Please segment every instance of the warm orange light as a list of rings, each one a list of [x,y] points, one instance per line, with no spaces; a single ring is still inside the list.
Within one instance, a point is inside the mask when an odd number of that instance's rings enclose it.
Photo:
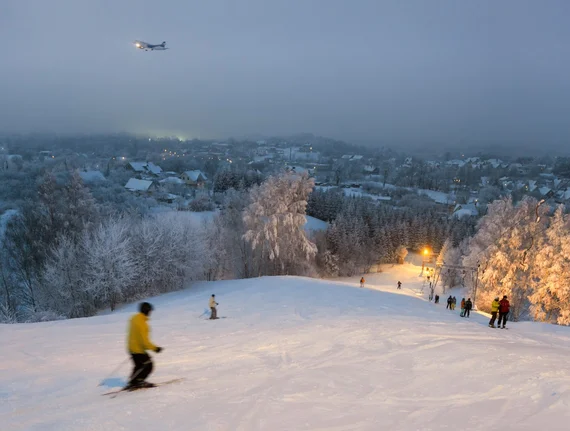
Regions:
[[[426,247],[424,250],[424,255],[428,255],[429,253],[429,251]]]

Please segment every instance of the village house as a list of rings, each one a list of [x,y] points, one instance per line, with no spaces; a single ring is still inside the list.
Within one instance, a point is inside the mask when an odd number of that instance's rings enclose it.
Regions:
[[[199,170],[194,170],[190,171],[186,171],[179,176],[187,185],[198,188],[203,188],[207,178],[205,174]]]
[[[160,175],[162,169],[157,165],[151,162],[129,162],[126,166],[126,168],[140,174],[150,174],[156,176]]]
[[[156,189],[156,187],[152,181],[148,180],[143,180],[134,178],[130,178],[125,187],[129,191],[137,193],[137,194],[150,193]]]

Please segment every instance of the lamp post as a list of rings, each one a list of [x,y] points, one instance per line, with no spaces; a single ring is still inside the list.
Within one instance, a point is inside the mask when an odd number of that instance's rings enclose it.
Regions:
[[[430,252],[428,248],[426,247],[425,247],[422,254],[422,269],[421,274],[422,276],[424,271],[426,260],[427,259]]]

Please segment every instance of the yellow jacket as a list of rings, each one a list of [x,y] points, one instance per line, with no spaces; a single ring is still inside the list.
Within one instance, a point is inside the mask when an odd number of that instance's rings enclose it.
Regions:
[[[211,308],[215,308],[217,304],[215,300],[215,298],[211,297],[209,303],[209,307]]]
[[[144,354],[148,350],[156,350],[157,346],[152,343],[149,338],[149,327],[147,321],[149,317],[141,313],[137,313],[131,318],[129,327],[128,342],[128,348],[130,353],[139,354]]]
[[[493,300],[491,308],[492,312],[498,312],[500,304],[499,305],[499,301]]]

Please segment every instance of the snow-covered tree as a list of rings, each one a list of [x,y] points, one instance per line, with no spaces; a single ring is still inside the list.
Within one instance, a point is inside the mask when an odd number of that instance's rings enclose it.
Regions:
[[[270,264],[265,273],[278,274],[294,273],[299,267],[306,267],[308,262],[318,253],[315,244],[308,239],[304,229],[307,200],[314,186],[314,181],[306,176],[292,173],[284,173],[268,178],[261,186],[255,187],[251,191],[251,203],[245,210],[243,215],[246,231],[244,237],[251,245],[254,250],[259,250],[263,258],[267,259]]]
[[[535,276],[533,280],[533,292],[529,296],[531,312],[535,320],[550,322],[566,325],[570,324],[570,218],[564,215],[564,209],[561,205],[556,211],[545,234],[547,239],[537,252],[533,263],[536,267]]]
[[[87,271],[85,250],[82,243],[69,236],[63,236],[54,248],[48,259],[44,268],[42,280],[46,293],[46,306],[51,310],[70,318],[90,316],[96,310],[94,301],[86,293],[88,285],[85,275]]]
[[[110,220],[99,226],[91,235],[85,237],[85,246],[87,263],[85,275],[87,280],[87,292],[102,305],[108,306],[113,310],[123,300],[125,287],[129,286],[134,279],[137,271],[136,259],[133,257],[127,223],[121,220]]]
[[[407,255],[408,255],[408,251],[406,247],[404,246],[399,246],[396,252],[398,257],[398,262],[399,264],[403,264]]]
[[[477,298],[478,306],[484,310],[488,309],[494,297],[505,295],[509,297],[512,306],[511,317],[516,321],[528,308],[528,297],[532,284],[532,280],[536,276],[533,264],[537,251],[541,248],[543,235],[542,233],[546,217],[537,218],[537,211],[544,216],[546,210],[538,207],[538,202],[532,198],[526,198],[515,207],[509,197],[494,202],[489,205],[487,215],[481,219],[478,232],[470,242],[469,253],[463,258],[463,265],[473,267],[480,265],[479,279],[480,281]]]
[[[77,240],[82,236],[84,229],[89,229],[98,219],[98,212],[95,205],[95,201],[88,188],[84,187],[83,180],[76,169],[71,176],[69,184],[65,190],[65,198],[66,210],[63,214],[63,225],[66,235],[71,236]]]

